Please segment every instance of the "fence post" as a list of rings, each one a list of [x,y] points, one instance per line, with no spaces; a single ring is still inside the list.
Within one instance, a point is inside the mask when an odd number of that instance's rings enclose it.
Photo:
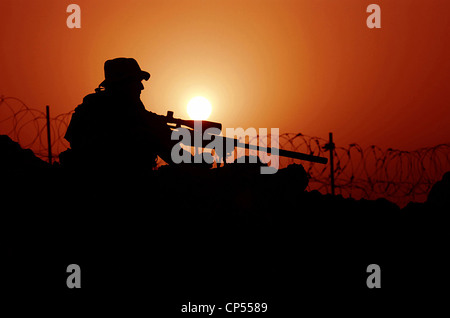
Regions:
[[[49,107],[47,104],[46,109],[46,116],[47,130],[47,134],[48,152],[48,161],[51,165],[52,163],[52,158],[51,139],[51,133],[50,118],[50,114]]]
[[[333,142],[333,134],[331,131],[329,134],[329,143],[325,145],[325,149],[329,151],[331,153],[329,154],[330,160],[330,176],[331,190],[331,194],[334,195],[335,195],[335,190],[334,171],[334,153],[335,145]]]

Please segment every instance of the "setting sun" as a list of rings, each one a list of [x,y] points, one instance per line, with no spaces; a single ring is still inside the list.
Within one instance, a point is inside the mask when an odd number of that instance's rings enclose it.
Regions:
[[[196,120],[205,120],[209,117],[210,113],[211,115],[212,107],[210,103],[206,98],[201,96],[197,96],[197,97],[192,98],[189,102],[187,106],[187,112],[191,119]]]

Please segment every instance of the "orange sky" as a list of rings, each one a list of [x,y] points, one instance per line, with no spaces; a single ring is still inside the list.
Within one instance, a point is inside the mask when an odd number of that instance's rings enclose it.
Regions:
[[[150,81],[144,83],[143,101],[148,109],[161,114],[173,109],[176,117],[187,117],[186,104],[192,96],[203,95],[211,101],[213,110],[210,120],[219,121],[226,127],[280,128],[280,132],[298,132],[327,138],[329,130],[334,132],[336,144],[344,146],[354,142],[367,146],[371,144],[408,150],[450,141],[450,40],[450,1],[446,0],[298,0],[294,1],[278,0],[159,0],[104,0],[42,0],[38,1],[2,0],[0,4],[0,95],[18,97],[31,107],[43,109],[49,104],[54,115],[71,110],[103,80],[103,61],[120,56],[136,58],[143,69],[153,74]],[[382,29],[373,30],[366,27],[366,6],[374,2],[381,6]],[[66,6],[76,2],[81,8],[81,29],[68,29],[66,25]]]

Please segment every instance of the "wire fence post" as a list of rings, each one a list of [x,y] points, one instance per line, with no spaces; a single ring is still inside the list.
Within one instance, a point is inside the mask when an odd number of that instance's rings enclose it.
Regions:
[[[334,195],[335,195],[335,189],[334,170],[334,153],[335,145],[333,141],[333,134],[331,131],[329,134],[329,143],[325,145],[324,149],[330,152],[329,156],[330,158],[330,176],[331,194]]]
[[[47,135],[48,153],[48,160],[49,164],[52,164],[52,158],[51,139],[51,133],[50,118],[50,114],[49,107],[47,104],[46,109],[46,117]]]

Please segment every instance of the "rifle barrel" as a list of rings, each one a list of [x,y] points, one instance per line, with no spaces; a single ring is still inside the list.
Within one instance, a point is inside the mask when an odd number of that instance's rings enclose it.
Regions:
[[[268,147],[264,147],[256,145],[249,144],[243,143],[236,139],[227,137],[220,136],[216,136],[216,138],[222,138],[224,147],[226,147],[231,144],[235,147],[247,149],[252,150],[260,151],[273,154],[273,153],[278,154],[278,156],[286,157],[296,159],[303,160],[311,162],[323,164],[327,164],[328,160],[327,158],[308,154],[276,148]]]
[[[278,156],[286,157],[296,159],[319,163],[323,164],[327,164],[328,160],[327,158],[308,154],[292,151],[277,148],[267,147],[263,147],[255,145],[246,144],[242,143],[235,139],[236,143],[236,147],[247,149],[255,150],[257,151],[261,151],[273,154],[273,153],[278,154]]]

